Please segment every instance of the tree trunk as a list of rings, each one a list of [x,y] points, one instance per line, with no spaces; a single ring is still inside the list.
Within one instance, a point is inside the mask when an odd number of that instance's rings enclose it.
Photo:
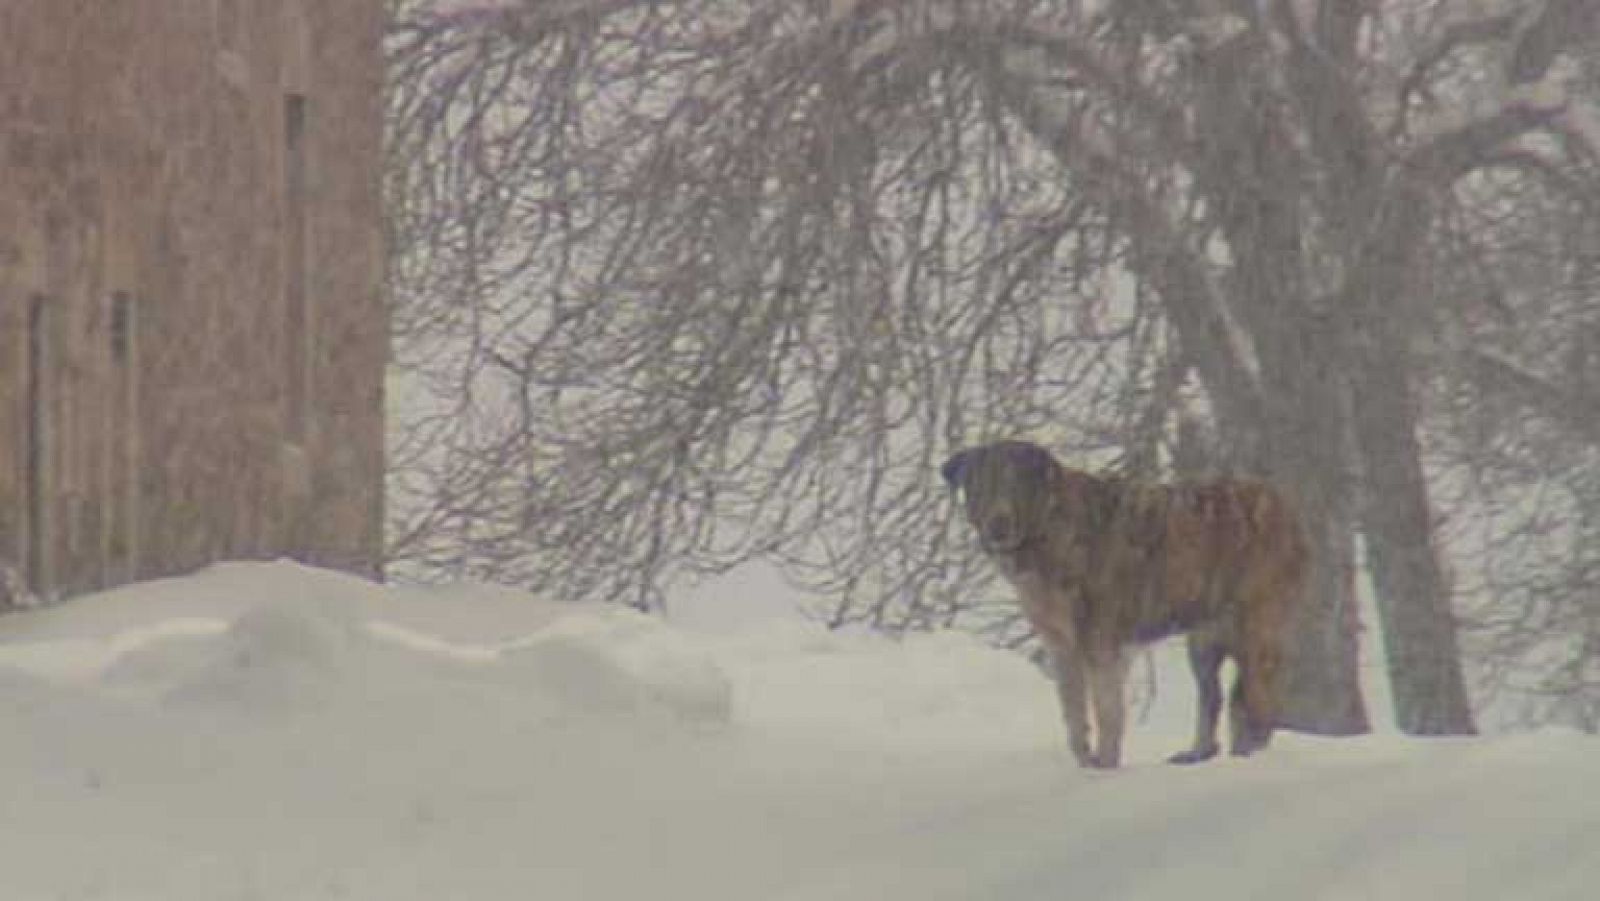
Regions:
[[[1302,519],[1312,557],[1308,581],[1298,614],[1292,619],[1278,724],[1288,729],[1327,735],[1363,734],[1371,730],[1360,687],[1358,661],[1358,621],[1355,598],[1353,541],[1347,513],[1336,495],[1319,486],[1306,490],[1327,477],[1303,471],[1296,480]]]
[[[1198,59],[1196,105],[1204,130],[1204,150],[1197,161],[1198,186],[1208,194],[1234,262],[1226,290],[1240,329],[1249,335],[1256,366],[1256,396],[1218,404],[1219,416],[1259,442],[1241,449],[1240,459],[1254,472],[1265,474],[1296,499],[1311,558],[1307,584],[1291,623],[1278,725],[1319,734],[1348,735],[1370,731],[1360,687],[1348,449],[1348,410],[1336,342],[1305,303],[1313,280],[1303,250],[1312,228],[1296,190],[1304,176],[1291,127],[1263,87],[1259,56],[1219,49]]]
[[[1279,723],[1289,729],[1327,735],[1363,734],[1371,730],[1359,680],[1359,622],[1355,597],[1353,516],[1346,450],[1346,405],[1340,402],[1339,381],[1318,375],[1325,371],[1327,348],[1290,341],[1283,346],[1303,348],[1300,370],[1281,369],[1282,379],[1268,383],[1269,408],[1281,412],[1268,418],[1260,450],[1262,469],[1296,500],[1311,557],[1306,589],[1291,623]]]
[[[1354,425],[1363,473],[1363,527],[1370,559],[1398,727],[1411,735],[1462,735],[1476,732],[1462,672],[1454,619],[1432,539],[1427,489],[1420,461],[1414,404],[1399,347],[1380,346],[1352,372],[1359,400]],[[1379,345],[1395,344],[1393,339],[1377,338]]]

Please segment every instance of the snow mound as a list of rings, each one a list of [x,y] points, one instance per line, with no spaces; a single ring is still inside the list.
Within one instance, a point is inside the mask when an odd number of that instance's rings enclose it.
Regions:
[[[732,682],[704,648],[657,620],[628,610],[600,609],[572,615],[502,650],[499,657],[508,677],[521,680],[531,688],[554,696],[569,706],[600,712],[664,711],[688,723],[707,725],[728,723],[732,713]]]
[[[313,600],[264,602],[241,613],[219,636],[182,636],[154,641],[124,655],[101,676],[108,685],[141,686],[170,704],[193,704],[258,713],[324,705],[331,696],[367,675],[364,664],[372,655],[372,644],[351,609]]]
[[[214,608],[228,619],[202,619],[189,615],[97,640],[55,638],[36,646],[19,646],[10,656],[14,662],[57,680],[94,673],[108,693],[176,705],[198,705],[253,714],[328,709],[333,703],[380,703],[409,691],[470,695],[498,689],[515,697],[529,716],[664,716],[698,725],[727,723],[731,715],[732,684],[704,646],[655,619],[630,610],[573,605],[543,605],[524,594],[494,588],[475,594],[458,586],[437,590],[391,589],[388,597],[373,597],[375,585],[271,563],[259,569],[293,581],[279,590],[247,589],[250,604],[221,603]],[[244,570],[234,564],[193,577],[197,582],[214,584]],[[73,666],[62,658],[91,659],[94,664]],[[487,627],[498,616],[502,629]]]

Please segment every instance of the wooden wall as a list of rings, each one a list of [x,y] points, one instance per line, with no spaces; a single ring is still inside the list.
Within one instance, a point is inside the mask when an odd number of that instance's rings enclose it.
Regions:
[[[381,564],[382,380],[386,345],[379,196],[383,0],[0,0],[0,30],[9,45],[0,58],[0,559],[44,597],[193,569],[218,558],[286,556],[372,575]]]

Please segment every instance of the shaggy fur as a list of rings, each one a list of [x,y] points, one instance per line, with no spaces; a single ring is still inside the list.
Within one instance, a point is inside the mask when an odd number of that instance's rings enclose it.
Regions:
[[[964,497],[965,513],[983,548],[1017,590],[1022,609],[1051,654],[1072,751],[1082,766],[1118,767],[1125,722],[1124,682],[1128,647],[1185,632],[1199,699],[1194,745],[1170,758],[1175,763],[1198,763],[1218,753],[1216,732],[1223,701],[1219,670],[1225,658],[1234,658],[1237,674],[1228,702],[1232,754],[1247,755],[1269,743],[1275,719],[1282,643],[1287,615],[1303,591],[1308,552],[1298,522],[1285,499],[1265,483],[1236,479],[1162,484],[1103,478],[1061,466],[1047,450],[1028,442],[1004,441],[960,451],[943,464],[943,478]],[[1095,731],[1092,744],[1088,720],[1092,709]]]

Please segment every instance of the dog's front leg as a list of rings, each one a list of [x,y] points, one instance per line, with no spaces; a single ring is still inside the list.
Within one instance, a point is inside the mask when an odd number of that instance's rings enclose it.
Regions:
[[[1124,688],[1126,677],[1126,656],[1114,641],[1102,646],[1090,645],[1086,650],[1087,686],[1095,717],[1096,747],[1090,765],[1100,768],[1113,769],[1120,765],[1121,745],[1125,727],[1125,705]]]
[[[1053,665],[1058,696],[1068,735],[1069,746],[1077,762],[1086,767],[1095,765],[1090,747],[1088,713],[1083,662],[1079,653],[1070,641],[1047,640]]]

